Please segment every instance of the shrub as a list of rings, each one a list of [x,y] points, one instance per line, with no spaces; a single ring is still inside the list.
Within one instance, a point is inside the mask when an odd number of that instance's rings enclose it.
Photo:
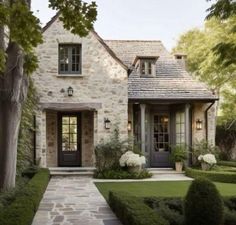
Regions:
[[[217,164],[221,166],[227,166],[232,167],[236,167],[236,161],[218,161],[218,163]]]
[[[110,206],[121,221],[124,225],[169,225],[169,222],[160,216],[152,209],[145,204],[142,198],[131,196],[125,193],[119,192],[110,192],[109,195],[109,202]]]
[[[215,155],[215,156],[218,160],[219,153],[219,149],[218,147],[208,143],[206,140],[203,140],[199,141],[195,143],[193,148],[192,149],[193,163],[198,165],[199,164],[198,159],[198,158],[200,155],[211,154]]]
[[[142,171],[137,173],[133,172],[129,172],[125,170],[121,169],[117,170],[105,170],[101,172],[97,171],[95,172],[94,177],[94,178],[103,179],[141,179],[148,178],[152,177],[152,174],[146,170],[142,170]]]
[[[236,210],[230,210],[229,208],[225,207],[224,208],[224,223],[222,224],[227,225],[235,225],[236,223]]]
[[[35,214],[38,208],[39,203],[47,186],[49,179],[49,171],[46,169],[40,169],[39,171],[17,195],[12,203],[4,208],[4,209],[0,211],[0,224],[3,225],[30,225]]]
[[[183,200],[180,198],[159,198],[155,197],[153,198],[146,198],[145,197],[144,202],[156,211],[158,215],[162,216],[164,218],[168,221],[169,221],[170,225],[182,225],[184,224],[183,207]]]
[[[174,162],[184,162],[187,158],[187,153],[186,146],[182,145],[178,145],[174,146],[171,150],[171,160]]]
[[[116,128],[108,141],[106,142],[102,139],[99,144],[95,147],[96,163],[96,167],[99,172],[104,171],[110,169],[115,169],[120,168],[119,161],[120,158],[123,153],[127,148],[127,141],[122,141],[121,142],[118,128]]]
[[[193,181],[189,189],[184,202],[185,219],[186,225],[221,225],[223,221],[223,202],[219,193],[214,184],[208,180],[203,178],[200,178]]]
[[[212,171],[204,171],[196,169],[188,168],[187,167],[185,174],[190,177],[195,178],[203,177],[208,179],[212,181],[227,183],[236,183],[236,173],[234,172],[230,172],[224,171],[220,172]]]

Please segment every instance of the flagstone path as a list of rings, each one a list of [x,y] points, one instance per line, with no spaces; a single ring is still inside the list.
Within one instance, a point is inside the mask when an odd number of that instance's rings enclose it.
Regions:
[[[109,207],[107,203],[103,197],[99,192],[93,182],[92,178],[80,177],[59,177],[54,176],[56,177],[52,177],[33,221],[32,225],[121,225],[121,224]]]

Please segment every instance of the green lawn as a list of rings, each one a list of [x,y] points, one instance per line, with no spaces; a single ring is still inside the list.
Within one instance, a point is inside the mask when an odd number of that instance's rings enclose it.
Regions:
[[[166,197],[180,197],[185,196],[186,193],[191,182],[192,181],[163,181],[149,182],[145,181],[147,182],[111,182],[101,183],[97,182],[96,185],[99,190],[103,196],[107,199],[108,199],[109,190],[110,191],[120,191],[127,192],[135,196],[145,197],[149,196]],[[236,195],[236,184],[224,183],[219,183],[215,182],[216,185],[222,196],[231,196]]]

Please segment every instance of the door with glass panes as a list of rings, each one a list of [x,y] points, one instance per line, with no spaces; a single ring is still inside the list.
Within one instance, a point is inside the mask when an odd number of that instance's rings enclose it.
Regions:
[[[151,160],[151,166],[154,167],[169,167],[171,166],[170,157],[170,121],[169,114],[155,114],[154,116],[153,114],[152,133],[151,131],[152,137]]]
[[[81,135],[81,114],[79,113],[69,114],[71,113],[61,113],[59,114],[58,125],[59,129],[58,130],[58,154],[59,166],[81,166],[81,147],[80,143]]]

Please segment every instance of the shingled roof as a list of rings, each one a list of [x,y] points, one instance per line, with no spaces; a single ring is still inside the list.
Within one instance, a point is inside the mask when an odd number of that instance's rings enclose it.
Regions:
[[[189,74],[184,69],[170,53],[166,50],[161,41],[150,41],[128,40],[106,40],[105,43],[111,48],[118,58],[122,60],[128,67],[131,67],[134,60],[137,56],[149,56],[158,57],[156,64],[156,77],[140,77],[139,73],[135,68],[130,75],[128,83],[129,85],[128,93],[129,99],[171,100],[206,100],[208,101],[217,100],[217,98],[208,88],[205,84],[195,79]]]

